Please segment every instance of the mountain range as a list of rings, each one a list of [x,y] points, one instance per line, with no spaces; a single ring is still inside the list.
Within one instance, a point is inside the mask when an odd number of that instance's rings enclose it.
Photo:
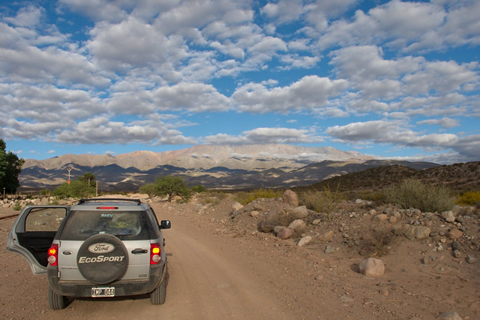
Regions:
[[[377,160],[370,156],[352,151],[343,151],[330,147],[306,147],[278,144],[265,145],[231,146],[197,145],[186,149],[164,152],[138,151],[114,156],[112,155],[68,154],[44,160],[26,159],[20,175],[20,191],[27,190],[52,189],[70,179],[74,180],[85,173],[93,173],[99,183],[99,190],[104,192],[121,191],[137,191],[142,184],[154,182],[156,177],[164,175],[180,175],[190,186],[201,185],[211,189],[219,189],[240,190],[256,188],[287,188],[312,184],[329,177],[385,165],[400,164],[417,169],[434,167],[439,165],[434,163],[385,160]]]

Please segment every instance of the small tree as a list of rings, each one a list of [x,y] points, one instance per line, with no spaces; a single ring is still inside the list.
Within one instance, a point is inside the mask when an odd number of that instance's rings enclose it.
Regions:
[[[70,198],[68,197],[77,198],[84,198],[89,197],[89,195],[95,194],[95,176],[89,172],[85,174],[69,184],[65,182],[53,190],[53,195],[62,198]]]
[[[142,193],[147,194],[150,198],[154,198],[157,194],[156,186],[154,183],[150,183],[145,185],[144,185],[139,188],[139,192]]]
[[[17,155],[11,152],[6,152],[6,144],[3,139],[0,139],[0,187],[5,188],[5,191],[9,193],[15,193],[20,184],[18,178],[21,172],[22,165],[24,164],[24,159],[19,159]]]
[[[183,200],[188,201],[191,197],[191,191],[182,178],[177,176],[164,176],[155,179],[155,190],[157,191],[157,195],[162,196],[168,196],[168,201],[171,202],[175,196],[180,196]]]

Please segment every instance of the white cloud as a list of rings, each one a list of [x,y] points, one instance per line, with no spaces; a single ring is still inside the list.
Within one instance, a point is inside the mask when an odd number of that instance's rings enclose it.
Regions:
[[[45,13],[45,9],[32,6],[34,5],[30,5],[24,8],[20,8],[18,12],[16,17],[5,17],[3,20],[14,25],[18,27],[25,27],[30,28],[34,27],[39,24],[42,17]]]
[[[195,139],[183,136],[180,131],[169,128],[170,126],[160,121],[146,120],[147,121],[126,123],[112,121],[106,117],[97,117],[76,124],[76,125],[55,135],[53,140],[59,142],[77,144],[89,144],[93,141],[99,144],[112,144],[145,143],[149,142],[153,145],[164,144],[195,144]]]
[[[259,128],[243,132],[240,136],[237,136],[223,134],[219,134],[205,137],[205,143],[210,144],[230,144],[234,145],[245,144],[287,144],[310,143],[315,143],[322,142],[323,138],[316,135],[315,131],[311,130],[304,130],[285,128]]]
[[[458,120],[449,118],[443,118],[439,119],[432,119],[420,121],[419,121],[416,123],[420,125],[422,124],[435,125],[439,125],[446,129],[460,126],[460,124]]]
[[[460,139],[454,134],[422,134],[411,130],[405,127],[403,122],[397,121],[380,121],[371,121],[351,123],[344,126],[332,126],[327,129],[326,133],[337,139],[344,142],[359,143],[384,143],[393,144],[401,146],[431,148],[449,148]]]
[[[308,109],[325,105],[330,98],[340,95],[347,86],[346,80],[331,80],[328,78],[321,78],[317,76],[307,76],[287,87],[277,87],[270,89],[261,84],[250,83],[238,88],[232,96],[240,111],[256,113],[279,112],[287,112],[304,109]]]

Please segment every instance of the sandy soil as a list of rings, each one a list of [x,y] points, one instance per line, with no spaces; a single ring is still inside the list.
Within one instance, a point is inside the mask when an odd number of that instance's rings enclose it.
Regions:
[[[0,220],[0,297],[0,319],[143,319],[160,317],[164,319],[405,319],[434,319],[444,311],[455,311],[464,319],[480,319],[480,270],[478,261],[471,264],[464,261],[468,253],[480,257],[478,240],[480,224],[477,216],[464,220],[462,228],[466,231],[462,241],[462,257],[456,258],[449,249],[452,241],[439,232],[437,236],[425,240],[413,242],[401,237],[394,237],[386,246],[389,252],[380,258],[386,265],[386,273],[380,278],[368,278],[358,273],[358,265],[365,257],[365,243],[375,223],[370,215],[361,213],[365,208],[349,208],[347,213],[323,219],[320,225],[309,225],[304,234],[313,236],[313,240],[305,246],[297,247],[298,238],[281,240],[270,234],[258,232],[257,225],[264,213],[254,217],[246,213],[231,219],[233,199],[226,199],[216,205],[205,205],[194,200],[188,204],[152,203],[159,219],[171,219],[172,229],[164,231],[170,276],[167,288],[167,299],[165,305],[153,306],[147,297],[102,299],[76,299],[65,310],[55,311],[49,309],[47,299],[47,282],[45,276],[33,276],[28,263],[20,256],[5,251],[7,235],[15,218]],[[449,226],[440,217],[433,217],[431,229],[436,231]],[[318,235],[330,230],[336,234],[329,243],[320,242]],[[337,252],[324,254],[325,245],[339,248]],[[0,217],[16,213],[12,210],[2,208]],[[433,251],[441,242],[446,250]],[[428,264],[423,263],[425,256],[430,259]]]

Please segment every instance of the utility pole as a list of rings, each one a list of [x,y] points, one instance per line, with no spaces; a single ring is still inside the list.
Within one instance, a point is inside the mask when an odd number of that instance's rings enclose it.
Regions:
[[[67,168],[68,174],[68,184],[70,184],[70,176],[71,178],[70,173],[73,169],[74,168],[69,167]]]

